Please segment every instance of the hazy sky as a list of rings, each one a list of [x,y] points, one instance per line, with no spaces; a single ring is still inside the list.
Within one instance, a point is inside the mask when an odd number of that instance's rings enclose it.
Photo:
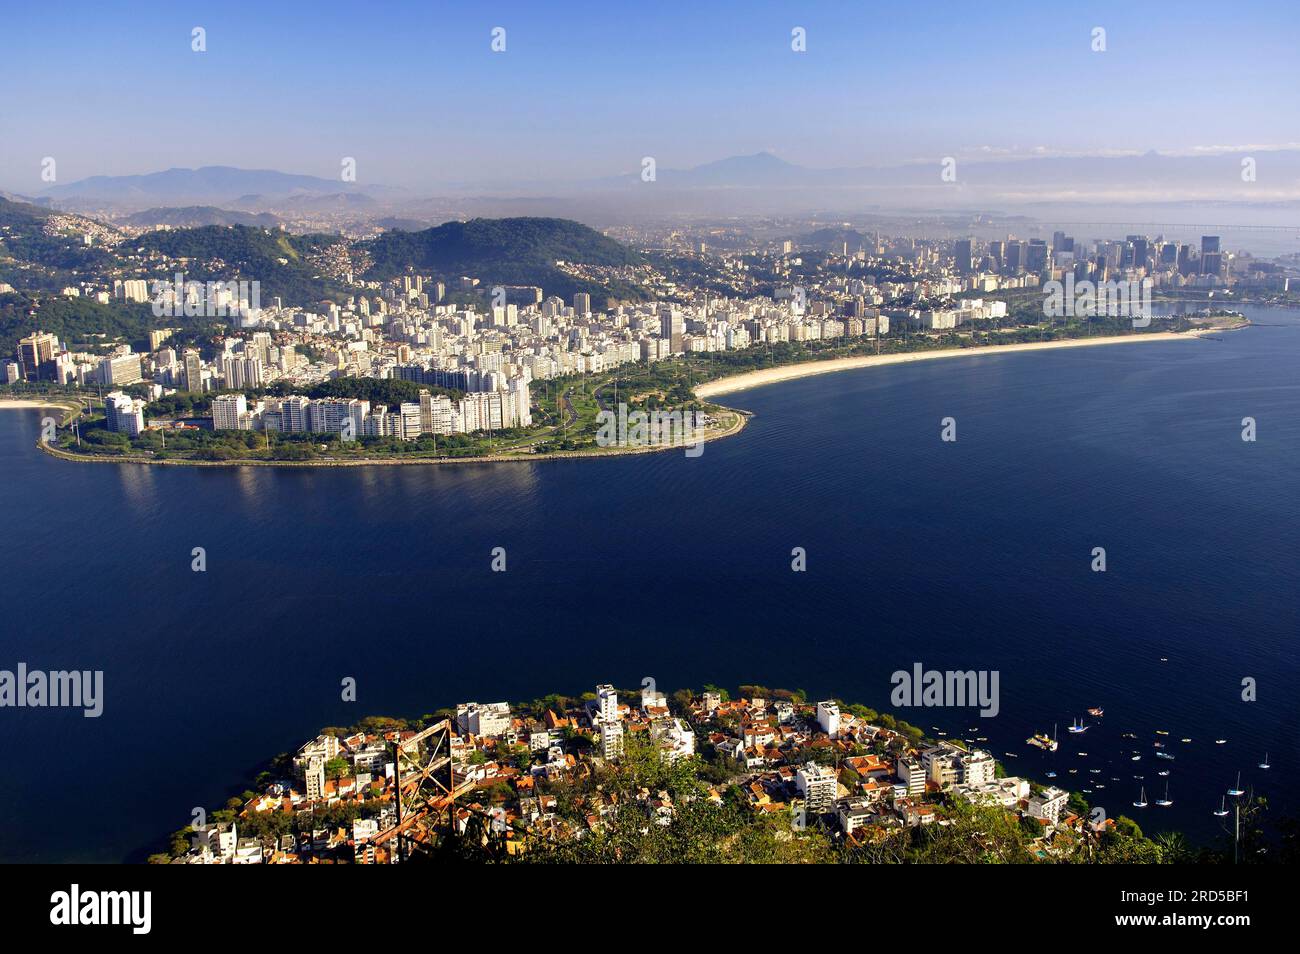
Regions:
[[[954,155],[1196,150],[1203,147],[1281,144],[1300,140],[1299,2],[1042,2],[886,3],[705,2],[349,3],[11,3],[2,12],[5,55],[0,60],[0,186],[19,192],[40,191],[40,159],[55,156],[60,184],[95,174],[134,174],[176,166],[235,165],[337,177],[341,156],[356,157],[359,181],[419,187],[493,179],[581,178],[635,171],[646,154],[668,169],[763,150],[811,166],[871,165]],[[191,52],[191,28],[207,30],[207,53]],[[807,29],[807,53],[791,51],[791,29]],[[491,29],[506,28],[506,52],[491,52]],[[1091,52],[1091,31],[1106,28],[1107,52]]]

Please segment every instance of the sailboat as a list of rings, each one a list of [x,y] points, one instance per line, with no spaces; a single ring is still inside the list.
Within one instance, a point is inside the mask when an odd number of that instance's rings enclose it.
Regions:
[[[1221,809],[1213,812],[1214,815],[1218,817],[1223,817],[1228,815],[1229,813],[1226,807],[1226,796],[1221,796]]]
[[[1073,734],[1080,734],[1087,731],[1088,726],[1084,725],[1081,718],[1076,720],[1068,729],[1069,732]]]
[[[1245,791],[1240,788],[1240,772],[1238,772],[1237,779],[1235,786],[1227,791],[1227,795],[1235,797],[1243,795]]]
[[[1269,757],[1266,751],[1263,761],[1257,766],[1262,769],[1266,770],[1270,769]]]
[[[1134,807],[1141,808],[1146,808],[1148,803],[1147,801],[1144,788],[1142,786],[1139,799],[1132,803]]]
[[[1166,785],[1165,797],[1156,800],[1156,805],[1162,807],[1167,807],[1172,806],[1173,802],[1169,798],[1169,784],[1167,780]]]

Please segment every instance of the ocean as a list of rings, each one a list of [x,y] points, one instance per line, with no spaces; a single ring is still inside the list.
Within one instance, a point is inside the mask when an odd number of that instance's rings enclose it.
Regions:
[[[0,861],[137,861],[162,836],[242,790],[263,761],[332,726],[377,714],[414,716],[463,701],[513,701],[654,679],[660,691],[753,683],[890,709],[891,673],[914,668],[998,672],[998,716],[953,707],[892,710],[919,727],[983,741],[1011,773],[1082,790],[1111,816],[1130,814],[1147,832],[1175,827],[1202,844],[1222,834],[1212,811],[1236,777],[1271,800],[1273,816],[1296,810],[1300,596],[1300,312],[1247,307],[1257,325],[1204,340],[971,357],[835,373],[727,395],[718,400],[755,413],[749,427],[689,458],[679,451],[601,460],[342,469],[200,468],[70,464],[35,451],[40,411],[0,411],[0,574],[6,598],[0,625],[0,668],[103,670],[103,715],[90,719],[73,709],[1,709]],[[1056,725],[1061,748],[1051,755],[1026,746],[1025,737]],[[1257,441],[1241,440],[1243,417],[1256,419]],[[957,441],[939,439],[945,417],[955,418]],[[1106,572],[1092,571],[1095,547],[1106,549]],[[206,572],[192,571],[193,548],[204,548]],[[491,570],[496,547],[505,548],[506,572]],[[1242,700],[1244,679],[1256,680],[1257,701]],[[791,570],[795,547],[806,553],[806,572]],[[1093,726],[1077,737],[1065,730],[1078,717]],[[345,679],[356,680],[356,702],[341,699]],[[1173,807],[1155,807],[1168,781]],[[1151,807],[1131,807],[1143,785]],[[1176,759],[1154,757],[1159,740]]]

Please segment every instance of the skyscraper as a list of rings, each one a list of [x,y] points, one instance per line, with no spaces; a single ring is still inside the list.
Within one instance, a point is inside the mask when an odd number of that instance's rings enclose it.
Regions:
[[[972,270],[973,250],[973,241],[968,238],[956,240],[954,247],[955,270],[960,274],[966,274]]]
[[[1219,236],[1202,236],[1201,247],[1200,271],[1202,275],[1219,275],[1222,271],[1222,256]]]
[[[58,344],[55,334],[37,331],[25,338],[20,339],[17,350],[17,356],[21,375],[26,380],[53,380],[57,377],[54,359]]]

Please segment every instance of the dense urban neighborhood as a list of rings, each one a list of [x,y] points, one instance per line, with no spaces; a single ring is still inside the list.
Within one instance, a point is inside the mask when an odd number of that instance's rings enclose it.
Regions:
[[[1203,236],[1199,247],[1140,235],[1085,244],[1059,230],[1051,239],[941,240],[823,228],[785,240],[690,228],[636,233],[630,246],[573,222],[550,219],[475,220],[412,233],[393,231],[354,241],[239,225],[183,229],[110,226],[1,199],[0,239],[13,251],[26,250],[34,232],[43,240],[19,272],[23,287],[0,283],[0,314],[14,354],[0,362],[0,385],[17,394],[32,390],[63,393],[78,402],[50,447],[70,455],[162,462],[428,460],[481,456],[531,458],[554,453],[684,445],[738,431],[743,417],[695,398],[698,384],[727,374],[836,357],[1041,342],[1095,335],[1187,330],[1189,317],[1153,314],[1154,296],[1175,296],[1215,315],[1236,295],[1292,295],[1293,274],[1285,265],[1223,250],[1217,236]],[[613,442],[600,426],[617,417],[624,438],[632,416],[631,438]],[[470,252],[491,239],[508,253],[476,257]],[[555,289],[582,288],[561,299]]]
[[[554,696],[528,704],[466,702],[416,722],[373,718],[351,728],[329,729],[273,762],[254,788],[173,837],[171,850],[152,861],[197,864],[398,863],[454,854],[495,860],[677,861],[1175,861],[1192,857],[1177,836],[1148,840],[1131,820],[1089,806],[1080,794],[1006,774],[991,754],[964,741],[926,739],[920,730],[883,713],[833,700],[807,701],[801,693],[748,686],[736,698],[719,688],[663,694],[650,681],[630,698],[606,684],[578,698]],[[418,794],[434,780],[438,798]]]

